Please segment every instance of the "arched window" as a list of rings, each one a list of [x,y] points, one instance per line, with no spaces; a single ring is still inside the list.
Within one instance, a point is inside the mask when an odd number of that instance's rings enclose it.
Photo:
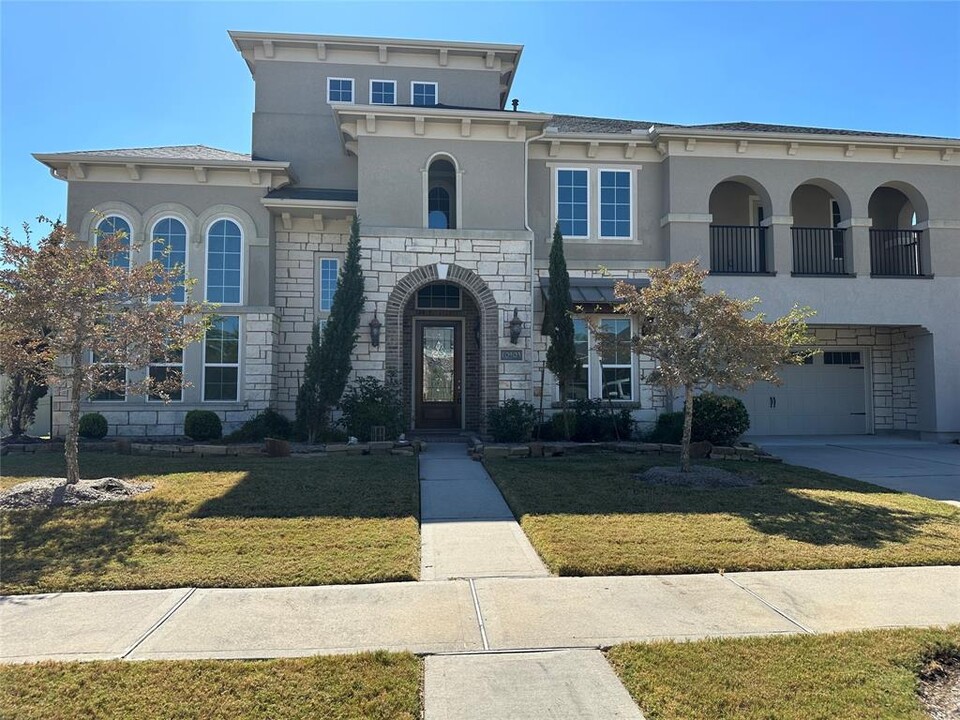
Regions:
[[[131,229],[129,223],[122,217],[116,215],[112,215],[101,220],[97,227],[97,241],[105,237],[123,234],[121,241],[123,246],[128,249],[114,253],[110,260],[111,266],[129,268],[130,264],[130,257],[129,250],[131,243]]]
[[[427,198],[427,224],[429,228],[446,229],[453,229],[457,227],[458,219],[456,215],[457,201],[457,173],[454,164],[448,158],[440,157],[431,162],[428,169]]]
[[[228,219],[221,219],[214,222],[209,228],[207,234],[206,301],[228,304],[242,304],[242,233],[238,224]]]
[[[179,277],[183,281],[186,262],[187,232],[185,227],[181,221],[171,216],[160,220],[154,224],[152,235],[151,259],[160,262],[168,270],[179,267],[181,271]],[[185,301],[185,287],[180,283],[171,294],[172,301],[180,303]],[[165,296],[155,296],[153,300],[163,300]]]

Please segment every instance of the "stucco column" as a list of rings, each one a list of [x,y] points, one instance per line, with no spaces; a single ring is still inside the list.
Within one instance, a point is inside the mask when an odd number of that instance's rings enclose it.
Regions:
[[[660,225],[665,231],[667,254],[668,263],[688,261],[695,258],[700,258],[702,268],[710,269],[710,224],[712,220],[712,214],[696,213],[669,213],[661,218]]]
[[[915,229],[923,231],[923,236],[921,240],[921,271],[926,275],[960,276],[960,262],[957,258],[956,248],[960,237],[960,220],[933,220],[925,222],[918,223]]]
[[[848,272],[863,276],[869,276],[871,268],[870,235],[869,231],[872,226],[872,218],[853,218],[841,222],[837,227],[847,229],[845,244],[846,257],[852,258],[852,267],[848,268]]]
[[[762,225],[767,228],[767,235],[766,240],[768,257],[767,266],[768,271],[786,275],[790,275],[793,271],[792,231],[793,216],[772,216],[763,220]]]

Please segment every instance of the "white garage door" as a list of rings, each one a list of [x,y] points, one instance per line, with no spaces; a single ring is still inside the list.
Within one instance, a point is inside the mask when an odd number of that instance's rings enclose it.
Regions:
[[[778,373],[784,382],[779,387],[769,383],[758,383],[740,396],[749,411],[751,424],[748,435],[789,435],[864,434],[868,432],[866,397],[869,359],[865,350],[831,349],[807,359],[804,365],[782,367]]]

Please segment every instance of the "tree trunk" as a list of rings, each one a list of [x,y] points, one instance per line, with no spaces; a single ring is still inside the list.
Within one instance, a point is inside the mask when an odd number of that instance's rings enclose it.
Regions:
[[[74,370],[71,377],[70,396],[70,408],[68,425],[64,448],[65,452],[67,484],[77,484],[80,479],[78,451],[78,440],[80,413],[80,395],[82,387],[82,380],[80,367],[81,357],[76,356],[72,358]]]
[[[684,386],[684,395],[685,399],[684,410],[684,420],[681,450],[681,472],[690,472],[691,468],[690,461],[690,448],[692,432],[693,398],[693,386],[688,384]]]

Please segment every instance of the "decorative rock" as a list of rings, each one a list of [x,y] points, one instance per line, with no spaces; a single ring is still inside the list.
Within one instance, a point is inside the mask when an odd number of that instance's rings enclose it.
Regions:
[[[373,441],[367,444],[368,449],[370,454],[387,454],[392,450],[394,445],[392,441]]]
[[[401,447],[399,448],[394,448],[390,450],[390,455],[401,456],[406,456],[411,457],[415,454],[412,447]]]
[[[696,459],[701,459],[708,458],[714,446],[708,441],[699,441],[690,443],[690,457]]]
[[[627,442],[621,442],[616,444],[615,448],[618,452],[625,453],[637,453],[639,450],[639,444],[635,443]]]
[[[544,457],[544,444],[541,442],[533,442],[529,444],[529,455],[532,457]]]
[[[544,445],[544,454],[551,457],[558,456],[563,456],[565,453],[565,448],[563,444],[559,443],[550,443]]]
[[[272,438],[265,438],[265,452],[270,457],[288,457],[291,453],[290,443],[285,440]]]
[[[510,447],[499,445],[487,445],[484,450],[484,456],[488,458],[501,457],[508,457],[510,453]]]
[[[195,452],[203,456],[223,455],[227,455],[228,448],[226,446],[210,445],[195,445]]]
[[[680,453],[682,449],[680,445],[668,444],[661,444],[660,446],[661,452],[668,453]]]
[[[636,447],[640,453],[647,454],[660,454],[661,450],[661,445],[654,443],[641,443]]]
[[[527,446],[516,446],[509,448],[509,457],[528,457],[530,454],[530,448]]]
[[[344,453],[348,450],[348,446],[345,444],[327,444],[325,447],[325,451],[328,453],[339,453],[344,452]]]

